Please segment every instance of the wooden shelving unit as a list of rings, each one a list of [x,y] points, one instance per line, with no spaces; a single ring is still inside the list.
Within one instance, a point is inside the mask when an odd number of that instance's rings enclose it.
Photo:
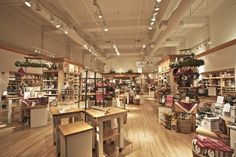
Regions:
[[[9,72],[9,76],[8,91],[8,95],[19,95],[20,93],[20,86],[24,84],[25,87],[42,87],[42,74],[34,73],[27,73],[23,76],[22,76],[16,72],[11,72],[13,71]]]
[[[49,70],[43,71],[43,92],[44,90],[46,96],[50,96],[55,97],[60,101],[67,101],[77,102],[79,99],[80,90],[81,86],[81,67],[78,65],[70,62],[62,58],[60,59],[56,59],[54,62],[58,65],[58,69],[56,70]]]
[[[118,136],[119,136],[118,130],[116,129],[109,128],[105,128],[103,131],[103,141],[110,140],[108,139],[114,138]]]
[[[19,95],[20,91],[19,91],[21,83],[21,76],[16,72],[9,72],[9,81],[7,91],[8,91],[8,95]]]
[[[43,71],[43,91],[44,91],[46,96],[59,96],[61,95],[62,83],[60,79],[58,78],[61,78],[63,76],[63,72],[59,70],[47,70]]]
[[[205,72],[200,75],[202,76],[201,79],[202,81],[206,87],[216,87],[218,96],[219,95],[222,95],[233,92],[236,92],[235,85],[235,72],[233,68],[230,69],[220,70],[219,71]]]

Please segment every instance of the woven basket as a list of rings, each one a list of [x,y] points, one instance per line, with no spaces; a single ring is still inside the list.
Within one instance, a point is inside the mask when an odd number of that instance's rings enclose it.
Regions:
[[[178,127],[180,132],[183,133],[191,133],[192,131],[192,121],[193,120],[189,119],[184,120],[178,119]]]

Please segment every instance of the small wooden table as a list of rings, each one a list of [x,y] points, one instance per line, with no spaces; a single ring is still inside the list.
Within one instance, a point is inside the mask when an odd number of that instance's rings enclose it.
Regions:
[[[127,96],[124,94],[120,95],[118,95],[118,99],[120,102],[119,101],[120,105],[120,106],[117,107],[121,107],[121,101],[123,103],[124,107],[122,108],[126,109],[126,105],[127,101],[126,103],[127,99]]]
[[[53,139],[54,145],[56,144],[57,149],[56,149],[58,154],[59,153],[60,145],[59,137],[59,133],[58,126],[61,125],[61,119],[64,118],[69,118],[69,122],[72,122],[72,118],[74,118],[74,121],[78,120],[79,114],[83,112],[84,110],[77,107],[78,108],[74,107],[68,108],[68,106],[64,105],[66,106],[56,107],[50,107],[50,111],[53,117]],[[64,112],[60,112],[64,109],[68,109],[67,110],[64,110]]]
[[[15,100],[19,100],[19,107],[21,103],[22,102],[20,102],[23,97],[15,96],[7,96],[7,101],[8,101],[7,105],[8,115],[8,123],[11,123],[12,121],[12,111],[13,101]]]
[[[88,124],[82,121],[78,122],[77,122],[59,126],[60,134],[60,156],[63,157],[79,157],[77,156],[86,157],[92,157],[92,130],[93,128]]]
[[[127,110],[116,107],[106,107],[105,109],[109,110],[109,112],[105,114],[105,112],[96,110],[94,109],[90,109],[85,111],[86,115],[88,115],[89,120],[92,122],[92,126],[97,129],[95,129],[95,136],[93,136],[93,143],[95,143],[95,138],[96,136],[97,148],[97,153],[98,157],[103,157],[103,141],[113,137],[117,135],[119,135],[119,143],[118,143],[120,152],[124,147],[124,140],[123,135],[124,129],[123,131],[124,121],[124,117],[127,113],[128,112]],[[104,121],[113,120],[113,119],[117,119],[118,123],[118,132],[112,129],[106,130],[103,129],[103,123]]]
[[[28,116],[30,123],[28,124],[31,128],[35,127],[46,126],[47,124],[48,116],[47,107],[46,105],[42,105],[28,106],[22,105],[21,108],[22,122],[23,120],[24,114],[25,112],[29,112],[29,118]]]

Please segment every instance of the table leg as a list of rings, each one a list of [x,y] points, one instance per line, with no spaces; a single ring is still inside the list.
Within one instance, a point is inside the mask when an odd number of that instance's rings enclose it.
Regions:
[[[53,117],[53,145],[56,145],[56,135],[57,123],[56,125],[57,121],[55,117]]]
[[[119,151],[121,152],[123,150],[124,146],[124,137],[123,139],[124,127],[123,129],[124,125],[124,116],[122,116],[118,118],[118,131],[120,135],[119,138],[119,145],[118,143],[119,147]]]
[[[61,124],[61,120],[62,119],[58,118],[56,120],[56,148],[57,152],[56,150],[57,154],[60,154],[60,136],[59,127],[57,127]]]
[[[8,100],[8,123],[11,123],[12,121],[12,100]]]
[[[101,122],[98,124],[98,128],[96,128],[96,133],[97,135],[96,134],[97,144],[97,151],[98,157],[103,157],[103,122]]]

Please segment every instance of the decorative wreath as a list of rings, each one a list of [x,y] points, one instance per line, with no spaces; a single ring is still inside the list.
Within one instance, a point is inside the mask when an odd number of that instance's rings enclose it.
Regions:
[[[15,64],[16,67],[27,67],[42,68],[48,68],[48,65],[44,63],[40,63],[27,61],[19,62],[21,61],[16,61]]]

